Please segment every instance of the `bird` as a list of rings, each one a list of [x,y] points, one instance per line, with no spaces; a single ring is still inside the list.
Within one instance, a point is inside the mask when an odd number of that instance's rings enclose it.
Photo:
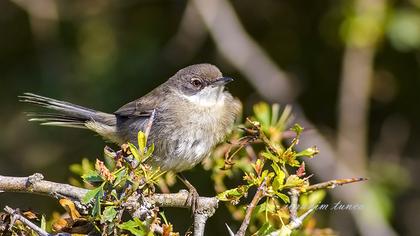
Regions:
[[[177,173],[191,169],[211,154],[212,149],[219,143],[221,143],[232,130],[235,122],[241,111],[241,102],[225,89],[225,85],[233,81],[232,77],[225,77],[217,67],[211,64],[204,63],[191,65],[181,69],[166,81],[145,95],[124,105],[112,113],[103,112],[66,102],[30,93],[25,93],[20,96],[20,101],[37,105],[53,111],[49,112],[32,113],[29,120],[39,122],[44,125],[78,128],[83,128],[95,132],[107,140],[120,145],[129,142],[136,144],[139,131],[145,131],[149,120],[153,113],[153,119],[148,138],[148,144],[153,142],[154,150],[152,156],[146,162],[153,167],[157,167],[164,171],[172,171]]]

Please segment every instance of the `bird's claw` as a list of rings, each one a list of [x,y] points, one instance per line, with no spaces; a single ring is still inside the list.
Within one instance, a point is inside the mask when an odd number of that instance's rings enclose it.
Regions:
[[[195,214],[198,208],[199,195],[196,189],[191,185],[192,186],[188,186],[189,190],[188,198],[187,199],[186,204],[190,207],[192,215],[193,214]]]
[[[192,215],[194,215],[198,209],[199,194],[198,193],[195,187],[180,173],[177,176],[184,184],[188,189],[188,196],[186,202],[186,206],[190,207]]]

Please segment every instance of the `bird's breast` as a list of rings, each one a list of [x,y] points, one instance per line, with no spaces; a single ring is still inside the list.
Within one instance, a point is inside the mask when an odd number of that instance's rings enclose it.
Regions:
[[[177,172],[189,169],[195,166],[210,154],[212,150],[219,142],[223,141],[224,137],[231,131],[233,124],[239,108],[233,103],[229,104],[221,104],[220,106],[208,107],[191,107],[181,106],[174,110],[163,112],[166,114],[171,114],[160,117],[154,127],[155,156],[152,161],[155,166],[159,166],[165,170],[172,170]]]

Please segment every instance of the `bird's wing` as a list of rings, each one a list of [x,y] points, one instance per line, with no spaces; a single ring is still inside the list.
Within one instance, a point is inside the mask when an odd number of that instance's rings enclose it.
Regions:
[[[158,110],[159,106],[165,98],[171,91],[164,83],[147,94],[142,97],[138,99],[128,103],[117,110],[114,114],[118,116],[133,117],[147,117],[151,116],[151,115],[154,110]]]
[[[152,113],[153,111],[156,107],[151,104],[151,103],[144,100],[144,99],[141,98],[134,101],[128,103],[123,106],[113,113],[116,114],[114,115],[129,117],[149,117]]]

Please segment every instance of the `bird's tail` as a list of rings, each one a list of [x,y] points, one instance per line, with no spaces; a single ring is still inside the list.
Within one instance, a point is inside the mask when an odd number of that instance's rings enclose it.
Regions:
[[[99,131],[92,128],[92,123],[96,123],[103,126],[115,127],[116,120],[115,115],[96,111],[91,109],[80,106],[70,103],[53,99],[30,93],[25,93],[19,97],[21,102],[34,104],[54,111],[54,113],[28,113],[29,121],[35,121],[39,122],[43,125],[59,126],[63,127],[82,128],[88,128],[100,133]]]

